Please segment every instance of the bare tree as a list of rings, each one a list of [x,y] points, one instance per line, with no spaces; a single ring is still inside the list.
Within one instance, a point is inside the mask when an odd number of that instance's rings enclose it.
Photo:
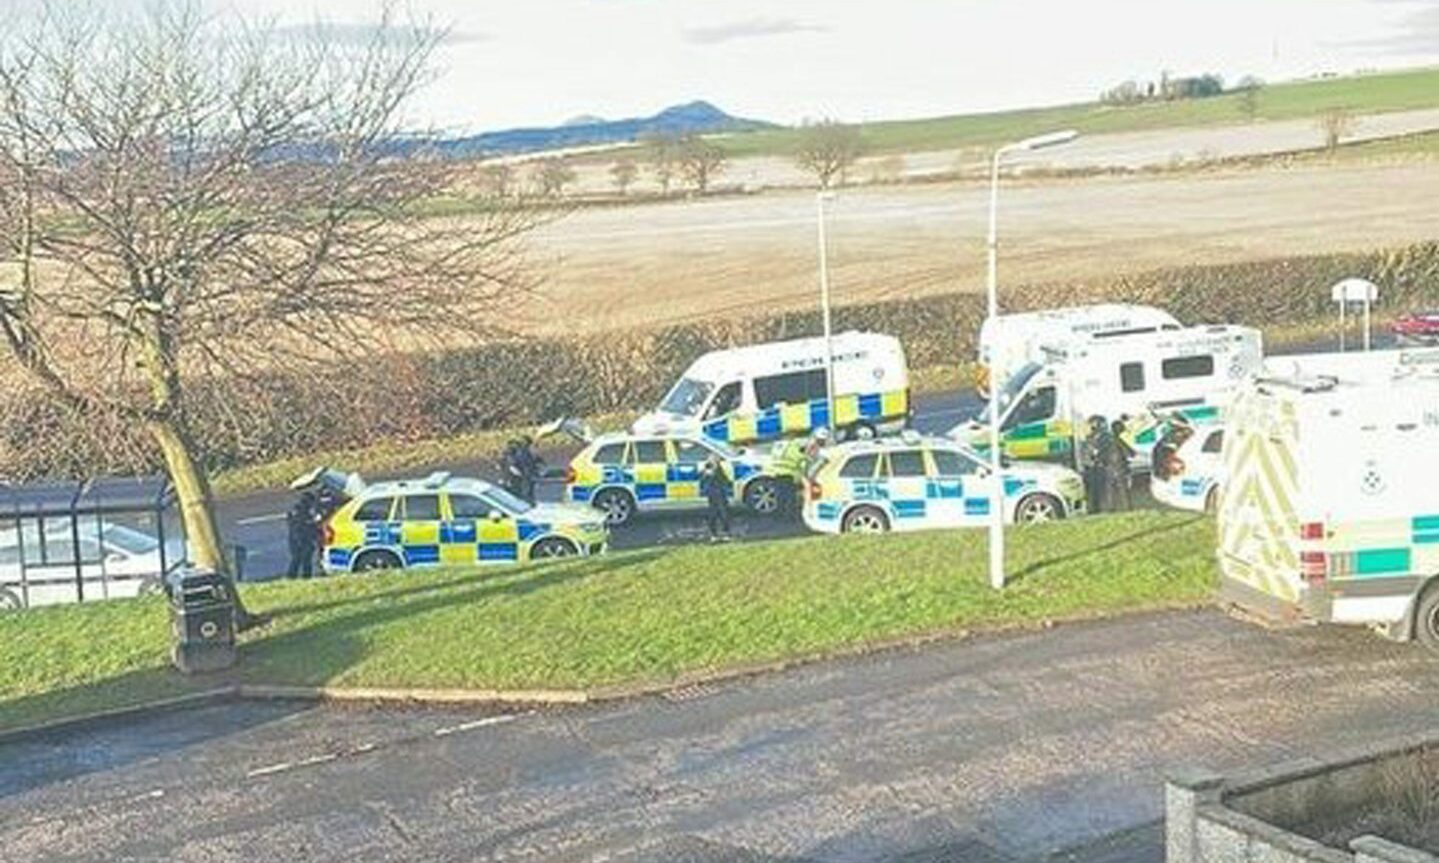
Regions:
[[[575,170],[566,160],[560,157],[547,157],[536,162],[532,174],[534,184],[540,194],[549,197],[557,197],[563,194],[565,187],[573,183],[577,177]]]
[[[486,194],[492,197],[502,199],[509,197],[515,190],[515,171],[513,165],[507,162],[497,161],[482,165],[480,169],[480,177],[481,187]]]
[[[301,371],[317,362],[495,332],[498,308],[531,287],[515,241],[534,224],[525,210],[496,208],[468,221],[415,218],[416,207],[454,187],[457,169],[440,160],[408,157],[398,147],[401,109],[424,80],[439,33],[423,25],[398,26],[388,15],[365,46],[335,44],[319,26],[301,41],[199,14],[198,6],[154,6],[132,18],[97,11],[69,18],[51,14],[8,28],[0,53],[0,249],[9,278],[0,289],[0,338],[14,364],[68,409],[94,419],[98,435],[111,417],[162,460],[174,485],[193,563],[227,573],[203,449],[197,444],[185,393],[220,375],[263,383],[276,370]]]
[[[681,138],[678,144],[678,163],[682,174],[698,193],[702,195],[706,193],[714,177],[723,171],[727,162],[727,156],[724,150],[714,143],[699,136],[691,135]]]
[[[661,194],[668,196],[674,177],[678,169],[679,157],[679,140],[668,136],[657,136],[647,140],[646,145],[649,167],[661,189]]]
[[[1262,80],[1252,75],[1242,77],[1236,86],[1239,108],[1247,122],[1254,122],[1258,115],[1260,92],[1264,85]]]
[[[803,126],[799,134],[799,140],[794,159],[797,165],[815,176],[821,189],[828,189],[838,181],[842,183],[846,174],[863,153],[863,144],[859,127],[829,119]]]
[[[1318,125],[1324,137],[1325,149],[1331,153],[1335,151],[1344,138],[1352,134],[1357,126],[1357,119],[1345,108],[1335,108],[1328,111],[1319,118]]]
[[[637,178],[639,169],[633,158],[627,156],[621,158],[611,166],[610,171],[611,176],[619,195],[624,196],[628,193],[629,188]]]

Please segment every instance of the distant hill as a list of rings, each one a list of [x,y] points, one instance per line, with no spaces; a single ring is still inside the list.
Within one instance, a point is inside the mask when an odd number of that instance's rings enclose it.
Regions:
[[[430,146],[444,155],[453,158],[469,158],[491,155],[509,155],[585,146],[631,143],[648,136],[722,133],[774,128],[776,124],[734,117],[706,101],[697,101],[672,107],[649,117],[607,121],[589,117],[578,117],[559,127],[517,129],[484,133],[468,137],[431,142]]]

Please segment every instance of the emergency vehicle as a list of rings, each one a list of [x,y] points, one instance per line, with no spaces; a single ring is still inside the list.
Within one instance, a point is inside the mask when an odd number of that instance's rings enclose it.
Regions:
[[[995,480],[990,468],[977,453],[951,440],[906,434],[898,438],[842,444],[825,451],[807,481],[803,518],[809,530],[825,533],[885,532],[987,525]],[[1055,520],[1085,511],[1084,485],[1080,476],[1068,468],[1052,464],[1030,463],[1009,466],[1003,471],[1004,517],[1007,522],[1031,523]]]
[[[762,515],[778,513],[786,499],[790,478],[773,474],[770,454],[734,448],[692,433],[648,434],[609,433],[595,438],[572,459],[565,476],[564,501],[600,509],[610,525],[624,525],[638,512],[664,512],[704,509],[707,503],[700,490],[700,470],[712,456],[717,456],[733,484],[733,502]]]
[[[1043,349],[1094,339],[1181,328],[1179,322],[1167,311],[1146,305],[1110,303],[1069,307],[1003,315],[985,319],[980,329],[978,354],[979,368],[977,387],[982,394],[987,394],[990,380],[1006,382],[1029,363],[1044,360]]]
[[[631,432],[647,435],[695,431],[712,440],[737,446],[803,435],[819,428],[829,428],[842,437],[868,437],[900,430],[907,425],[910,407],[908,374],[904,350],[896,337],[874,333],[850,331],[832,337],[834,406],[830,414],[827,368],[830,351],[824,338],[810,338],[755,345],[707,353],[694,362],[668,392],[656,409],[635,421]]]
[[[553,504],[530,504],[483,480],[453,477],[443,471],[418,480],[351,485],[356,494],[330,517],[323,527],[322,565],[327,573],[354,572],[415,566],[513,563],[541,559],[600,554],[608,545],[608,531],[602,518],[588,508]]]
[[[1318,621],[1370,625],[1398,639],[1415,637],[1430,647],[1439,647],[1439,589],[1433,585],[1439,570],[1439,393],[1439,349],[1312,355],[1270,360],[1263,375],[1239,396],[1229,412],[1223,454],[1228,477],[1218,500],[1219,557],[1226,597],[1259,610]]]
[[[1135,451],[1134,469],[1145,470],[1167,417],[1179,417],[1199,428],[1215,424],[1239,387],[1258,373],[1262,363],[1262,340],[1259,330],[1235,325],[1213,325],[1130,334],[1043,348],[1043,360],[1030,363],[1005,382],[999,396],[1001,444],[1006,457],[1075,463],[1090,417],[1126,421],[1125,439]],[[988,451],[988,407],[975,420],[952,431],[951,435],[978,449]]]
[[[1187,423],[1171,423],[1155,446],[1150,485],[1151,496],[1161,505],[1199,512],[1215,512],[1225,473],[1222,450],[1225,431],[1223,426],[1212,426],[1199,430]]]

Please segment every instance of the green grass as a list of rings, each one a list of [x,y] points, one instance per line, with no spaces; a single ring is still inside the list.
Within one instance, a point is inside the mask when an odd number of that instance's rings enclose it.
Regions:
[[[1228,94],[1219,97],[1115,107],[1096,103],[917,120],[867,123],[861,129],[869,153],[896,153],[976,147],[983,148],[1058,129],[1074,128],[1085,135],[1204,125],[1247,123],[1238,95]],[[1258,95],[1257,121],[1317,117],[1337,107],[1357,113],[1377,113],[1439,106],[1439,67],[1325,80],[1276,84],[1263,88]],[[790,154],[799,138],[795,129],[775,129],[718,138],[732,157]]]
[[[582,687],[669,680],[682,673],[837,651],[879,641],[939,632],[997,629],[1140,610],[1188,606],[1206,601],[1213,581],[1213,533],[1210,521],[1189,515],[1150,512],[1092,518],[1011,531],[1009,567],[1014,582],[1001,593],[986,586],[983,531],[954,531],[901,536],[821,537],[717,547],[702,545],[640,551],[518,570],[406,573],[244,587],[247,603],[275,615],[272,625],[243,641],[241,664],[228,677],[187,679],[166,668],[166,608],[156,599],[42,609],[0,618],[0,643],[7,646],[7,661],[0,665],[0,729],[168,696],[230,682],[306,685],[503,688]]]

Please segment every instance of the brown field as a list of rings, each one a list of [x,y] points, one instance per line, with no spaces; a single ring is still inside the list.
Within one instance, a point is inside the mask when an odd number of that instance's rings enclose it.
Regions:
[[[1439,164],[1305,165],[1290,168],[1236,169],[1171,175],[1009,182],[1003,192],[1001,279],[1012,283],[1058,282],[1181,265],[1224,263],[1282,256],[1355,251],[1439,238]],[[581,210],[533,235],[530,251],[546,278],[546,298],[524,309],[525,322],[538,334],[581,333],[811,305],[817,302],[815,203],[813,192],[775,191],[759,195]],[[988,187],[973,182],[846,189],[829,204],[831,271],[836,304],[983,288]]]

